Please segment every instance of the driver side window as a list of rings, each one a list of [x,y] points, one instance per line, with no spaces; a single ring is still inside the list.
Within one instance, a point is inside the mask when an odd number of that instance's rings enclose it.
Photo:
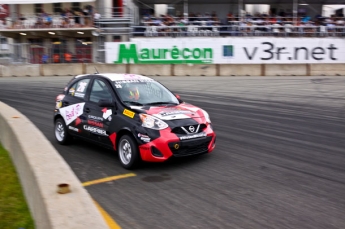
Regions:
[[[82,79],[75,83],[71,86],[68,92],[68,95],[75,97],[78,97],[84,99],[88,86],[90,79]]]
[[[98,103],[100,99],[107,100],[112,100],[112,96],[111,92],[105,82],[102,81],[98,79],[95,79],[92,86],[89,100],[93,102]]]

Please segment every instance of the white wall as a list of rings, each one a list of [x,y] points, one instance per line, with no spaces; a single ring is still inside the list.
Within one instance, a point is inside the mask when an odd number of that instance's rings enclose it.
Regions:
[[[19,13],[23,14],[24,15],[33,15],[34,13],[34,5],[32,4],[21,4],[23,5],[19,5]]]
[[[154,7],[155,12],[155,16],[158,17],[161,15],[166,15],[168,10],[168,5],[164,4],[155,4]]]
[[[345,14],[345,5],[323,5],[322,10],[322,16],[329,17],[334,14],[335,14],[335,11],[339,9],[343,8],[343,14]]]
[[[251,14],[252,15],[256,14],[257,13],[267,13],[265,14],[269,13],[270,7],[270,5],[262,4],[246,4],[245,6],[245,10],[246,12]]]

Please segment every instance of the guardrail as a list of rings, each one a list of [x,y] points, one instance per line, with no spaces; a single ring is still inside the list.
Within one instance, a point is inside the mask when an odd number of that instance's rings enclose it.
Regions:
[[[21,29],[22,30],[34,29],[57,28],[85,28],[94,26],[94,20],[92,15],[84,16],[86,15],[72,15],[68,16],[58,15],[49,15],[43,16],[31,15],[23,16],[19,18],[6,18],[4,23],[0,20],[0,29],[17,30]]]
[[[172,37],[187,36],[261,36],[291,37],[326,37],[330,36],[337,37],[345,37],[345,26],[295,26],[261,25],[190,25],[157,26],[152,25],[150,26],[133,26],[132,36],[136,37],[141,36],[151,37],[166,36]]]
[[[104,220],[94,204],[90,196],[67,164],[39,130],[22,114],[13,108],[1,102],[0,103],[0,140],[5,149],[8,151],[14,164],[24,191],[25,196],[35,223],[35,229],[83,229],[87,228],[98,229],[104,229],[108,228]],[[59,184],[69,184],[71,192],[66,194],[61,194],[57,193]]]

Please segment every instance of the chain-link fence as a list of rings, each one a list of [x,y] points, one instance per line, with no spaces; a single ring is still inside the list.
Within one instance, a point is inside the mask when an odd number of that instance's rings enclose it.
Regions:
[[[93,46],[92,42],[84,41],[80,41],[73,43],[66,43],[58,41],[59,42],[53,42],[49,44],[31,43],[27,43],[9,44],[9,48],[11,55],[8,57],[9,61],[7,62],[14,64],[18,63],[37,64],[60,63],[88,63],[93,62],[92,48]]]

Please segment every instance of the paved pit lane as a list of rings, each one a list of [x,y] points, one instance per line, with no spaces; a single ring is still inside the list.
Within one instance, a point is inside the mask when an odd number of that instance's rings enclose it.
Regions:
[[[135,171],[127,171],[120,166],[117,158],[113,152],[79,141],[69,146],[60,146],[54,141],[52,121],[55,97],[62,89],[71,77],[49,77],[0,78],[0,100],[19,110],[32,120],[65,159],[82,182],[93,181],[125,174],[123,179],[104,179],[108,182],[93,183],[86,188],[92,196],[123,229],[174,229],[178,228],[223,229],[237,228],[252,229],[341,229],[345,227],[345,77],[326,77],[155,77],[186,101],[202,107],[209,112],[217,134],[217,148],[212,154],[160,164],[145,164]],[[127,176],[128,172],[136,175]]]

